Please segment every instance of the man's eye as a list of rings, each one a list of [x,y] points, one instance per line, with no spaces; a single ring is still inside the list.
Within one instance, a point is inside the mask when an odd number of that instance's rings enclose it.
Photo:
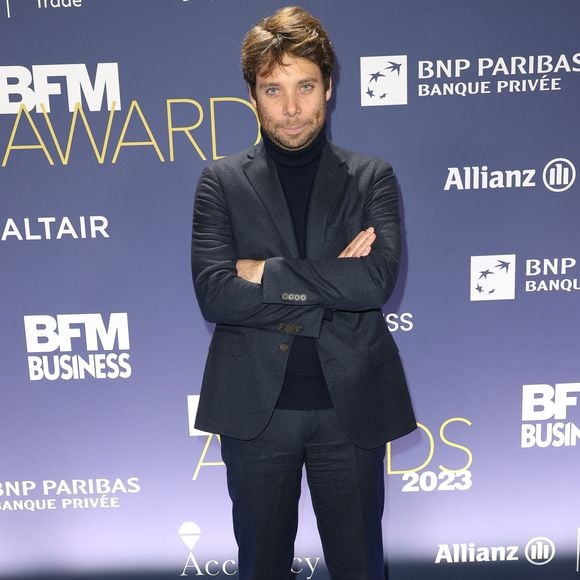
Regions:
[[[314,86],[313,84],[309,83],[308,84],[304,84],[301,88],[302,92],[310,92],[313,90]]]
[[[270,96],[274,96],[278,94],[278,88],[276,87],[268,87],[265,92],[266,92],[266,94]]]

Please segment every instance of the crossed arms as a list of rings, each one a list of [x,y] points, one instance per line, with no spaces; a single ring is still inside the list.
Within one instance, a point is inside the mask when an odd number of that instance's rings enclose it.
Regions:
[[[372,243],[376,240],[376,235],[372,226],[365,230],[361,231],[338,256],[338,258],[357,258],[369,255],[372,248]],[[261,283],[265,265],[265,260],[238,259],[236,265],[237,275],[247,281],[259,284]]]
[[[303,336],[318,337],[324,309],[353,311],[379,309],[391,293],[395,281],[400,252],[399,233],[398,189],[392,169],[387,164],[380,164],[374,174],[372,183],[364,196],[363,221],[373,226],[359,233],[336,258],[318,260],[277,257],[260,260],[248,260],[235,255],[235,246],[228,204],[215,169],[211,166],[205,168],[198,184],[194,213],[192,241],[192,269],[195,291],[204,317],[211,322],[246,326],[277,331],[281,321],[290,321],[301,324]],[[283,294],[289,290],[303,294],[308,299],[297,304],[288,303]]]

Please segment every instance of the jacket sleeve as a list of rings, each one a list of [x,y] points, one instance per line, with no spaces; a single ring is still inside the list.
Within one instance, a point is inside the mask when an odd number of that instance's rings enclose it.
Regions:
[[[245,326],[318,338],[325,310],[318,305],[298,304],[264,303],[262,285],[248,282],[237,276],[236,267],[235,243],[228,206],[215,170],[212,166],[207,166],[202,173],[197,187],[194,208],[192,238],[192,272],[195,291],[202,314],[208,322]]]
[[[396,281],[400,257],[400,235],[399,190],[396,178],[390,165],[380,162],[372,181],[372,185],[365,197],[364,216],[364,227],[374,226],[377,236],[369,256],[358,258],[336,258],[316,260],[304,260],[278,257],[267,259],[262,281],[264,302],[274,304],[292,304],[298,298],[302,304],[317,304],[329,309],[355,311],[381,308],[391,294]]]

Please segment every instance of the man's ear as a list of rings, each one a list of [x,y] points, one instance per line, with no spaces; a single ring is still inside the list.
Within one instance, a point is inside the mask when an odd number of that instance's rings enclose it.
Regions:
[[[328,87],[325,92],[325,100],[328,102],[330,99],[332,95],[332,78],[329,78]]]

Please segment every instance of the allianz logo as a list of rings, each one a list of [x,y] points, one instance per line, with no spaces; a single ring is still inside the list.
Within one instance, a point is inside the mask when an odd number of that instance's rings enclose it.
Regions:
[[[486,165],[476,166],[448,167],[444,188],[445,191],[456,190],[476,190],[499,189],[530,188],[536,187],[539,178],[537,169],[532,168],[520,169],[491,169]],[[576,169],[571,160],[564,158],[555,158],[547,162],[541,173],[543,184],[549,190],[557,193],[565,191],[573,185],[576,177]]]
[[[493,562],[507,562],[520,560],[520,549],[519,545],[499,546],[478,546],[473,542],[468,543],[439,544],[434,562],[436,564],[476,563]],[[556,552],[554,543],[547,537],[535,537],[528,541],[523,551],[524,558],[531,564],[538,566],[548,564],[554,557]]]

